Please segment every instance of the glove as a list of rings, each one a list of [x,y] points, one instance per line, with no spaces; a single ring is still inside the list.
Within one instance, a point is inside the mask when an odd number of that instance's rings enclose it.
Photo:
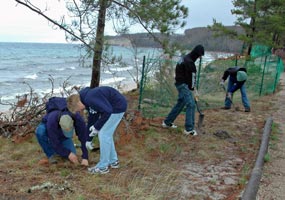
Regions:
[[[222,79],[219,84],[220,84],[221,87],[224,87],[225,81]]]
[[[92,137],[96,136],[99,132],[94,126],[93,124],[89,129],[90,133],[89,136]]]

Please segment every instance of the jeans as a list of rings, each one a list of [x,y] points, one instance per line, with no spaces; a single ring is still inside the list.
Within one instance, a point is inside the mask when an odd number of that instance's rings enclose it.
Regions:
[[[121,120],[125,112],[121,112],[123,113],[112,114],[100,130],[98,135],[100,147],[100,159],[98,163],[97,162],[96,167],[101,169],[107,167],[111,164],[119,160],[118,159],[117,153],[115,147],[113,136],[115,131]]]
[[[190,131],[194,130],[195,126],[195,103],[194,98],[192,93],[189,89],[187,84],[181,84],[179,85],[175,85],[178,91],[178,97],[176,105],[174,106],[164,121],[167,125],[169,125],[174,122],[174,121],[181,112],[186,105],[185,127],[185,129],[186,131]]]
[[[47,134],[46,125],[45,123],[40,123],[36,129],[36,136],[37,140],[47,157],[49,158],[55,154],[56,153],[53,148]],[[62,140],[62,145],[66,148],[68,149],[75,154],[76,154],[76,150],[73,142],[71,138],[69,138],[63,141]]]
[[[242,101],[244,108],[250,108],[250,103],[247,97],[245,84],[244,83],[240,89]],[[232,102],[227,96],[225,99],[225,107],[226,107],[230,108],[232,103]],[[231,78],[229,78],[227,90],[228,93],[230,89],[234,84],[234,83]]]

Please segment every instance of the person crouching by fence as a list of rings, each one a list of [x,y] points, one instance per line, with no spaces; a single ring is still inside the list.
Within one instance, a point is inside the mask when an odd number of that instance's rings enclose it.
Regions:
[[[49,163],[54,164],[58,162],[57,156],[69,159],[73,164],[79,164],[79,160],[77,155],[73,140],[72,140],[74,133],[78,136],[79,141],[83,144],[85,144],[87,139],[86,125],[83,118],[79,112],[71,113],[68,108],[68,102],[66,102],[66,98],[60,97],[53,97],[49,99],[46,105],[46,114],[43,118],[41,122],[36,129],[36,136],[38,141],[40,145],[47,157],[49,161]],[[81,145],[82,155],[81,165],[88,166],[88,153],[87,149],[85,145]],[[82,106],[81,109],[85,109]]]
[[[246,68],[235,66],[236,67],[231,67],[224,71],[224,73],[221,79],[220,84],[224,89],[226,91],[226,95],[223,109],[230,109],[232,104],[233,98],[233,94],[238,90],[240,90],[241,94],[242,102],[245,109],[245,112],[249,112],[251,111],[250,104],[249,99],[248,101],[246,90],[245,83],[247,79],[247,73]],[[227,89],[225,89],[225,82],[229,77]]]

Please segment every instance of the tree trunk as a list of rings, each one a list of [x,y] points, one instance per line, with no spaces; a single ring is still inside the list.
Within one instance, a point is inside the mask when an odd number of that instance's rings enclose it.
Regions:
[[[90,86],[91,88],[98,87],[100,82],[100,75],[101,63],[102,55],[104,47],[104,37],[105,21],[106,13],[108,2],[109,1],[104,0],[100,0],[100,8],[98,18],[96,35],[95,42],[93,59],[92,72],[92,74]]]

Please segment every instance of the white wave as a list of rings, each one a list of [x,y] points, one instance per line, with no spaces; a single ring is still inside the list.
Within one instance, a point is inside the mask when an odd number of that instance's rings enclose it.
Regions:
[[[132,70],[134,68],[131,66],[127,67],[125,67],[121,68],[123,67],[119,68],[119,67],[109,69],[112,71],[117,71],[115,72],[124,71]]]
[[[107,78],[109,79],[100,80],[100,84],[103,85],[111,85],[117,82],[118,82],[122,81],[126,79],[126,77],[116,77],[112,78]]]
[[[72,70],[77,69],[74,67],[70,67],[64,68],[66,67],[60,67],[62,68],[57,68],[54,70],[58,71],[62,71],[71,69]]]
[[[23,78],[29,79],[33,79],[34,80],[38,78],[37,74],[31,74],[33,75],[28,75]]]

